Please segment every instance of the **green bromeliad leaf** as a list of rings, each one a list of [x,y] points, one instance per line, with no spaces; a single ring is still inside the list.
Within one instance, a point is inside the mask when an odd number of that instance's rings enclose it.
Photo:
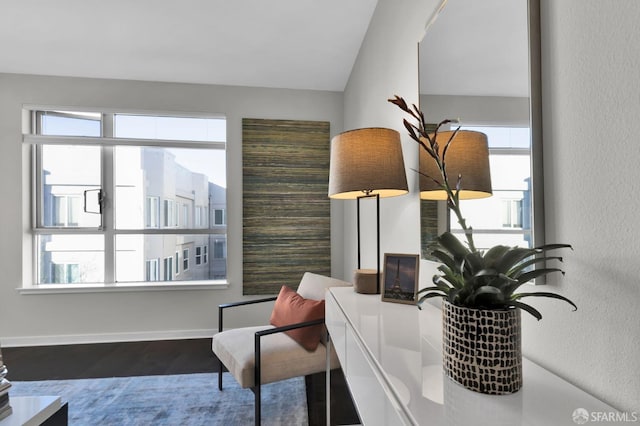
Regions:
[[[548,261],[556,260],[563,263],[563,257],[559,256],[538,256],[522,262],[513,267],[507,274],[512,277],[517,278],[521,272],[527,272],[527,269],[538,263],[544,264]]]
[[[496,263],[501,259],[510,248],[508,246],[498,245],[493,247],[486,252],[484,256],[484,261],[487,268],[495,268]]]
[[[514,247],[507,250],[501,258],[496,261],[495,268],[502,273],[506,273],[519,263],[532,256],[540,252],[535,249]]]
[[[449,232],[445,232],[437,238],[437,242],[447,251],[452,255],[455,260],[460,261],[464,259],[467,255],[471,253],[467,247],[465,247],[459,239]]]
[[[459,262],[456,261],[453,256],[446,252],[442,250],[436,249],[431,252],[431,255],[440,261],[452,270],[457,270],[459,267]]]
[[[542,316],[540,312],[531,306],[527,304],[520,302],[516,300],[512,300],[511,302],[510,300],[510,305],[517,308],[522,308],[520,309],[524,310],[534,316],[537,320],[541,320]]]
[[[578,309],[576,305],[569,299],[561,295],[555,293],[547,292],[534,292],[530,293],[520,293],[512,295],[511,298],[512,301],[516,301],[524,297],[542,297],[553,298],[557,299],[562,300],[570,304],[574,309],[574,311]]]

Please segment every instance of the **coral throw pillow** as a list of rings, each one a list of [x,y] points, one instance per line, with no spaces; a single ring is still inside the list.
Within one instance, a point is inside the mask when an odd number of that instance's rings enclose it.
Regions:
[[[305,299],[296,292],[283,284],[273,309],[270,320],[271,324],[277,327],[325,318],[325,303],[323,299],[319,301],[310,299]],[[305,327],[284,332],[309,351],[314,351],[317,347],[320,341],[323,327],[321,323],[320,325]]]

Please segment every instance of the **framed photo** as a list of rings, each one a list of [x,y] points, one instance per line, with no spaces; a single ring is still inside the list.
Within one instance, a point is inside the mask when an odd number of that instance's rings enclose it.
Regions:
[[[410,304],[415,304],[417,298],[419,271],[419,263],[420,259],[418,254],[389,254],[385,253],[384,258],[382,301]]]

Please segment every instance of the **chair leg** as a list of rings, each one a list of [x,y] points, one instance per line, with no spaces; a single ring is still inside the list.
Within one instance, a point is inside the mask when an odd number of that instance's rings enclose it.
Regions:
[[[215,357],[218,358],[218,364],[219,368],[218,373],[218,387],[221,392],[222,390],[222,382],[223,366],[222,362],[218,356]],[[223,308],[219,305],[218,312],[218,331],[220,334],[223,330]]]
[[[331,425],[331,393],[330,389],[331,377],[331,355],[332,345],[331,336],[329,333],[328,328],[326,331],[326,354],[325,377],[325,389],[326,421],[326,425],[329,426]]]
[[[261,420],[261,344],[260,337],[257,332],[254,338],[254,384],[255,388],[254,392],[255,396],[255,425],[260,426]]]
[[[261,396],[260,387],[259,385],[255,387],[254,395],[255,393],[255,424],[256,426],[260,426],[261,422]]]
[[[221,392],[222,390],[222,386],[223,370],[223,366],[222,362],[218,359],[218,368],[219,366],[218,373],[218,387]]]

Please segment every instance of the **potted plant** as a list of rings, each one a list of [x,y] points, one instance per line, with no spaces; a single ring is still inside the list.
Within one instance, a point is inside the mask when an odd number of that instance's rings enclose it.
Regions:
[[[418,306],[429,298],[443,298],[443,366],[448,376],[468,388],[479,392],[493,394],[506,394],[516,392],[522,385],[521,338],[520,313],[521,308],[539,320],[543,317],[540,312],[521,300],[530,297],[548,297],[562,300],[570,304],[575,310],[577,306],[566,297],[546,291],[521,291],[522,285],[538,277],[557,272],[564,274],[562,269],[555,267],[545,267],[547,261],[563,261],[562,257],[546,255],[548,251],[572,247],[567,244],[548,244],[533,248],[512,247],[497,245],[485,251],[478,250],[474,244],[472,228],[468,226],[461,212],[458,192],[461,188],[464,177],[459,174],[454,187],[450,183],[446,168],[446,156],[449,146],[454,143],[459,126],[442,145],[438,139],[438,132],[443,125],[454,122],[450,120],[441,121],[433,133],[428,133],[424,115],[414,104],[410,109],[404,99],[397,96],[390,101],[415,119],[417,124],[402,120],[411,137],[436,163],[441,176],[426,176],[434,181],[446,192],[448,208],[453,212],[465,235],[466,245],[450,232],[445,232],[437,238],[431,254],[442,263],[438,268],[440,274],[433,276],[433,285],[419,290]]]

